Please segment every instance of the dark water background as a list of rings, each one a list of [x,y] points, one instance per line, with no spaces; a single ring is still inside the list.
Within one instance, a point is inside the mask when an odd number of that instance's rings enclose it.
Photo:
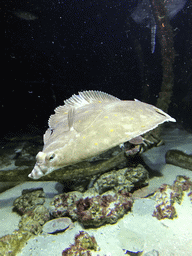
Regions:
[[[5,47],[2,51],[1,66],[1,91],[0,95],[1,135],[10,134],[16,134],[20,131],[32,133],[44,131],[47,127],[47,121],[56,106],[63,104],[63,100],[68,98],[72,95],[84,90],[100,90],[111,94],[122,99],[132,99],[136,98],[155,105],[162,82],[162,75],[160,45],[157,37],[155,53],[151,53],[150,41],[151,37],[149,29],[134,22],[129,16],[137,5],[137,1],[99,1],[60,1],[56,0],[48,1],[31,0],[27,2],[9,1],[3,0],[1,4],[2,37]],[[174,66],[174,90],[169,112],[180,123],[187,128],[192,128],[191,116],[192,112],[192,49],[191,4],[189,0],[184,8],[171,22],[174,33],[174,44],[176,55]]]

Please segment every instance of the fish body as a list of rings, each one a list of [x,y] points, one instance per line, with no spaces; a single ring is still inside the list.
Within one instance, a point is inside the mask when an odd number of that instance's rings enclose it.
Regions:
[[[36,163],[33,170],[29,175],[30,178],[37,179],[65,166],[71,165],[82,161],[100,154],[112,148],[147,132],[155,128],[159,125],[167,121],[175,122],[175,120],[163,111],[153,106],[136,100],[134,101],[123,101],[113,96],[103,92],[95,91],[86,91],[78,93],[80,95],[74,95],[69,99],[64,101],[64,105],[55,109],[55,114],[51,115],[49,121],[49,127],[44,135],[44,146],[42,152],[39,152],[36,157]]]

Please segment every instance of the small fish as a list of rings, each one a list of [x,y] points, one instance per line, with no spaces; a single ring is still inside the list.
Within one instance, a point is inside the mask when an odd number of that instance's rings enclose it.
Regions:
[[[49,126],[44,135],[44,146],[42,151],[37,154],[34,168],[28,177],[35,179],[39,179],[39,178],[65,166],[72,165],[76,163],[81,162],[89,158],[94,157],[106,151],[127,141],[129,141],[155,128],[159,125],[167,121],[175,122],[175,119],[171,117],[166,113],[154,106],[135,100],[123,101],[113,96],[103,92],[97,91],[86,91],[82,92],[79,92],[79,95],[74,95],[69,99],[64,101],[64,105],[60,106],[55,109],[55,114],[51,115],[48,122]]]
[[[38,16],[37,16],[30,12],[25,11],[21,11],[19,10],[14,12],[15,16],[16,16],[21,19],[25,20],[30,21],[38,19]]]

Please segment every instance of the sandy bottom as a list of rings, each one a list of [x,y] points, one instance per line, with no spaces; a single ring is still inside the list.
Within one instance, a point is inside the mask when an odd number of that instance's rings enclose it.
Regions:
[[[84,230],[95,237],[100,249],[97,253],[92,254],[102,256],[106,255],[118,256],[125,255],[126,251],[133,251],[131,252],[143,251],[143,255],[148,252],[154,249],[158,251],[160,256],[192,256],[192,204],[186,194],[181,205],[175,205],[178,217],[173,220],[165,219],[160,221],[152,216],[155,200],[148,198],[139,198],[142,193],[150,193],[164,183],[172,185],[177,175],[183,175],[188,176],[192,181],[192,171],[165,164],[165,153],[172,148],[182,150],[188,154],[192,152],[192,135],[178,129],[164,131],[163,139],[166,141],[166,145],[152,149],[142,155],[147,165],[156,172],[150,180],[149,186],[143,191],[138,192],[131,212],[127,214],[115,224],[111,225],[106,225],[96,229],[84,229],[77,221],[73,229],[54,235],[41,235],[29,240],[27,244],[18,255],[21,256],[45,256],[62,255],[62,251],[73,243],[75,235],[80,231]],[[61,193],[62,189],[61,185],[55,182],[26,182],[6,191],[0,195],[0,237],[7,234],[11,234],[13,230],[17,229],[20,218],[17,214],[12,212],[12,205],[15,198],[21,195],[21,191],[26,188],[43,187],[47,196],[46,203],[48,204],[51,199],[55,195]]]

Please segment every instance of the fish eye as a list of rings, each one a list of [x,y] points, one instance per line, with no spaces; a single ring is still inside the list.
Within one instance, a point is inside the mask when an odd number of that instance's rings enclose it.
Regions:
[[[52,154],[49,156],[48,157],[49,162],[50,161],[54,159],[55,155],[54,153]]]

